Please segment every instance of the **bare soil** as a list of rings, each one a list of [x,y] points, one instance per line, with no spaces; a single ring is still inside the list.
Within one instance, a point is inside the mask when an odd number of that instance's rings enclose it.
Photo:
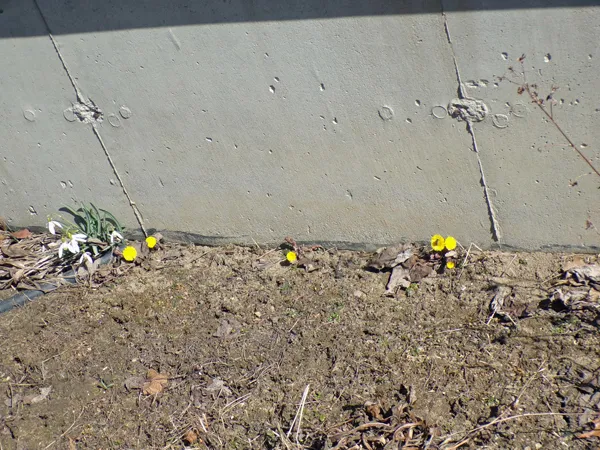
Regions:
[[[598,308],[564,308],[548,300],[561,277],[561,266],[573,254],[472,252],[468,264],[391,295],[384,293],[389,273],[365,270],[368,253],[332,250],[314,250],[312,271],[280,263],[283,253],[256,248],[172,246],[157,253],[155,264],[118,269],[122,275],[98,287],[65,288],[0,317],[0,449],[155,449],[172,448],[247,449],[598,449],[599,437],[576,437],[593,429],[600,407],[600,348]],[[489,304],[499,291],[505,294],[504,304],[492,317]]]

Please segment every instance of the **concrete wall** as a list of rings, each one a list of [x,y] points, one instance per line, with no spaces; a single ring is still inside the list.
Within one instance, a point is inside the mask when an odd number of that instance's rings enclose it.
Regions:
[[[600,235],[586,220],[600,227],[599,179],[524,95],[518,95],[516,85],[496,80],[524,53],[528,80],[544,95],[558,85],[553,115],[597,167],[600,109],[600,9],[587,2],[460,1],[456,2],[334,1],[138,1],[0,0],[0,193],[2,200],[0,215],[18,225],[44,225],[47,215],[74,201],[91,201],[113,212],[132,228],[171,230],[242,242],[278,242],[288,234],[300,240],[357,243],[388,243],[403,239],[426,240],[433,233],[452,234],[464,243],[474,242],[481,246],[503,245],[529,249],[560,247],[598,247]],[[449,102],[476,98],[488,114],[480,122],[467,123],[448,116]]]

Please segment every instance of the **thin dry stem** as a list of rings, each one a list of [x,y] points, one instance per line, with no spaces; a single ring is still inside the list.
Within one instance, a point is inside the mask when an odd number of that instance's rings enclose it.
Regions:
[[[286,435],[288,439],[293,431],[295,425],[296,427],[296,432],[295,439],[297,444],[299,444],[299,433],[300,435],[302,417],[310,385],[307,385],[304,390],[298,409],[294,418]]]

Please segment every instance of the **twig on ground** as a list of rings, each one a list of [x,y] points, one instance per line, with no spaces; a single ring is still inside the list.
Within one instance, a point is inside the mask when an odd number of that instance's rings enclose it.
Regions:
[[[297,411],[295,416],[285,436],[289,439],[289,437],[293,431],[295,425],[296,427],[296,433],[295,438],[296,444],[299,444],[299,433],[300,435],[302,417],[310,385],[309,383],[305,388]]]
[[[500,275],[500,277],[502,277],[510,267],[514,261],[517,257],[517,254],[515,254],[510,262],[505,266]]]
[[[457,278],[457,281],[460,280],[466,266],[467,261],[470,255],[472,247],[474,247],[481,252],[483,252],[483,250],[475,244],[471,243],[468,248],[465,256],[461,265],[461,270]]]
[[[221,413],[223,413],[228,409],[233,407],[246,401],[251,395],[251,393],[248,393],[232,401],[227,404],[222,408]]]
[[[60,436],[60,438],[64,437],[75,425],[78,420],[80,419],[83,414],[85,410],[85,406],[83,406],[81,411],[77,418],[75,420]],[[45,447],[45,450],[56,444],[56,439],[49,444]]]

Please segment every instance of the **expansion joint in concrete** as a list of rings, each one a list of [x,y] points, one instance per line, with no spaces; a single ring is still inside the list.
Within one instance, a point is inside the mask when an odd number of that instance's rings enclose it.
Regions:
[[[491,229],[492,237],[495,241],[499,241],[501,237],[501,231],[495,208],[491,197],[491,193],[486,180],[483,165],[481,160],[480,153],[477,143],[475,131],[471,120],[466,120],[466,128],[471,138],[473,149],[477,158],[483,190],[488,212],[489,219],[491,224]],[[447,40],[451,50],[458,87],[458,98],[465,100],[469,99],[467,94],[465,85],[463,84],[456,56],[451,37],[447,16],[444,10],[442,1],[442,15],[444,22],[444,28]]]
[[[36,7],[43,21],[50,39],[57,55],[69,80],[75,91],[77,102],[73,107],[74,116],[84,123],[91,123],[93,132],[100,144],[111,168],[121,186],[123,193],[132,209],[138,223],[143,232],[147,236],[141,212],[129,194],[113,160],[101,136],[97,126],[102,120],[102,113],[98,107],[89,99],[83,95],[70,71],[54,37],[44,14],[38,3],[38,0],[33,0]]]

